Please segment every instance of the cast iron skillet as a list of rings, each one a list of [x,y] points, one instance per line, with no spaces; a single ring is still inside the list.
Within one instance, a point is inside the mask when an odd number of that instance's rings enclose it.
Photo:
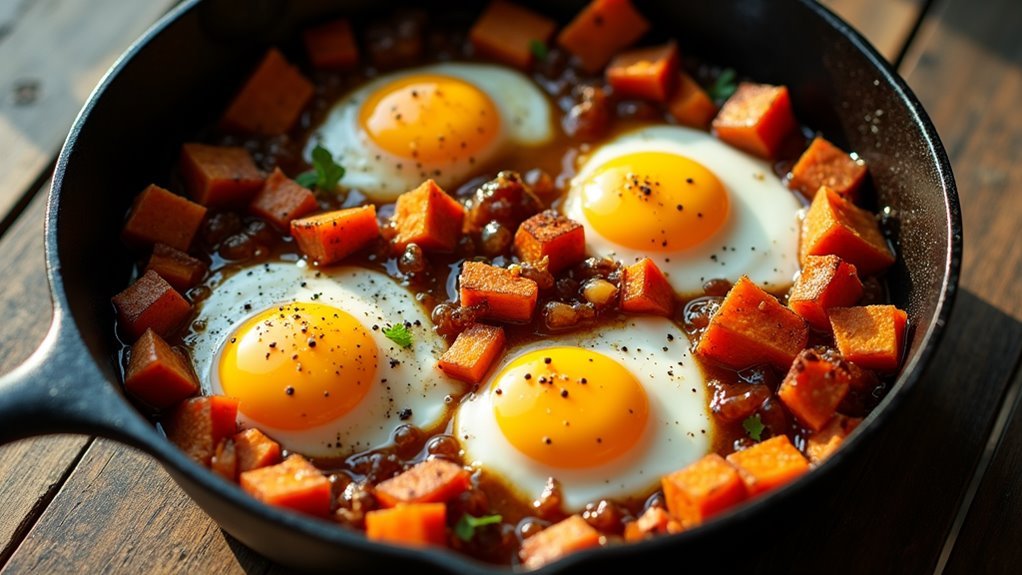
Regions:
[[[53,326],[39,349],[24,365],[0,379],[0,443],[50,433],[96,434],[132,445],[157,458],[187,493],[231,535],[275,560],[294,567],[354,571],[407,568],[443,572],[487,572],[492,568],[453,553],[392,548],[366,541],[360,534],[263,505],[182,454],[125,400],[119,384],[110,297],[127,283],[130,266],[117,239],[122,217],[132,197],[152,180],[170,172],[179,146],[215,118],[243,77],[269,43],[295,49],[294,38],[303,25],[331,15],[365,16],[385,14],[391,2],[372,0],[287,2],[283,0],[189,0],[177,7],[128,50],[102,81],[77,118],[57,163],[46,215],[45,253],[54,310]],[[825,9],[807,0],[744,0],[697,2],[637,1],[643,12],[669,35],[677,37],[684,51],[736,69],[760,81],[788,85],[799,120],[867,159],[881,207],[887,207],[899,257],[890,275],[893,301],[913,319],[904,369],[882,404],[820,470],[693,531],[637,544],[579,553],[547,567],[543,572],[623,565],[678,553],[696,554],[708,537],[740,531],[743,524],[779,504],[800,505],[797,495],[823,480],[854,450],[873,440],[882,421],[896,416],[896,409],[931,357],[947,319],[958,280],[962,244],[959,205],[950,165],[932,124],[902,80],[861,36]],[[566,22],[584,1],[525,2]],[[469,22],[481,2],[442,3],[444,14],[461,10]]]

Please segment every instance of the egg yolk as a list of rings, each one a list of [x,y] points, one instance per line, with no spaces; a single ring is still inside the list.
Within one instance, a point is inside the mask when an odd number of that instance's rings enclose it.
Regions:
[[[369,392],[377,369],[378,349],[369,331],[350,314],[330,306],[314,303],[295,303],[266,310],[248,319],[240,325],[226,344],[219,361],[219,377],[224,394],[238,399],[241,412],[258,423],[283,430],[301,430],[325,424],[351,412]]]
[[[636,377],[619,363],[600,353],[577,347],[557,347],[527,353],[514,360],[499,373],[490,387],[495,418],[503,434],[516,449],[538,462],[556,468],[585,468],[605,464],[626,453],[639,441],[645,429],[649,410],[647,395]]]
[[[472,163],[495,142],[500,130],[500,117],[497,107],[487,94],[472,84],[457,78],[439,75],[417,75],[393,81],[375,92],[363,103],[359,113],[360,126],[376,145],[396,156],[420,162],[467,162]]]
[[[725,187],[712,172],[692,159],[677,154],[658,152],[639,152],[615,158],[598,167],[581,184],[582,209],[590,225],[602,236],[623,247],[658,252],[678,251],[698,245],[710,238],[726,222],[729,211],[729,199]]]

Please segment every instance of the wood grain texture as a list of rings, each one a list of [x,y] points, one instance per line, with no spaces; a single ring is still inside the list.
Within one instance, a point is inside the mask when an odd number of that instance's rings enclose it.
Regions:
[[[22,199],[56,155],[76,114],[102,75],[119,54],[148,26],[173,3],[168,0],[125,2],[118,0],[41,0],[16,7],[6,25],[10,32],[4,35],[0,44],[0,151],[0,215],[6,216]]]
[[[867,38],[888,61],[893,61],[901,52],[920,15],[924,4],[923,0],[820,0],[826,6],[855,27]]]

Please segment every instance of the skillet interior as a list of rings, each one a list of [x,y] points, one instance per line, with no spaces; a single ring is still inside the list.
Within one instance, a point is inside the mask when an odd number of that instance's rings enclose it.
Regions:
[[[394,3],[375,1],[210,0],[186,2],[132,49],[100,87],[77,122],[59,162],[48,214],[47,251],[55,298],[81,333],[89,353],[110,384],[119,387],[109,297],[127,284],[130,265],[118,240],[121,219],[134,195],[155,177],[169,174],[180,145],[216,118],[247,71],[269,43],[292,47],[296,30],[321,16],[382,14]],[[759,81],[789,85],[798,119],[866,158],[878,193],[878,205],[891,207],[891,228],[896,231],[899,261],[891,272],[892,300],[914,319],[905,369],[883,404],[870,417],[871,422],[847,442],[848,452],[874,431],[915,379],[936,342],[956,282],[960,248],[957,199],[947,160],[932,127],[902,83],[877,64],[880,57],[824,10],[805,1],[660,2],[636,0],[642,11],[654,22],[669,23],[658,34],[677,37],[683,51],[735,69]],[[318,568],[399,568],[398,562],[425,558],[433,568],[473,571],[480,565],[452,555],[382,548],[330,526],[262,507],[179,453],[153,431],[132,440],[161,459],[183,487],[229,532],[271,558],[291,565]],[[780,500],[799,506],[789,495],[826,475],[818,473],[717,521],[709,528],[636,546],[580,555],[553,566],[549,570],[640,555],[644,562],[661,553],[696,552],[696,542],[716,533],[732,531],[749,515]],[[585,1],[521,2],[566,21]],[[445,10],[478,11],[481,2],[444,3]],[[833,469],[843,458],[843,451],[821,470]]]

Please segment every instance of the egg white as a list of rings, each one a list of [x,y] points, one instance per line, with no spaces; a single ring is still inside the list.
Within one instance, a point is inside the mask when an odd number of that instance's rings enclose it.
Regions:
[[[600,146],[580,161],[580,169],[572,181],[563,206],[565,215],[584,224],[588,253],[614,257],[628,264],[649,256],[665,274],[676,292],[688,296],[700,294],[702,284],[711,279],[726,279],[733,282],[745,275],[761,286],[771,290],[781,290],[791,285],[798,270],[799,211],[801,206],[794,194],[783,186],[768,163],[727,145],[705,132],[680,126],[656,126],[642,128],[622,135]],[[612,159],[638,152],[663,152],[685,156],[701,164],[714,173],[730,195],[730,213],[727,220],[715,234],[702,243],[688,249],[671,252],[642,251],[622,246],[601,235],[586,219],[582,206],[582,185],[596,169]]]
[[[294,302],[314,302],[332,306],[351,314],[367,328],[380,351],[374,384],[362,402],[350,412],[330,423],[302,430],[283,430],[264,425],[238,412],[241,427],[256,427],[291,450],[312,456],[340,456],[389,444],[396,426],[408,423],[421,428],[433,428],[444,419],[448,410],[444,397],[450,394],[460,394],[462,386],[433,368],[436,357],[446,349],[446,342],[432,332],[429,316],[411,294],[386,275],[363,268],[346,266],[317,270],[300,261],[295,263],[265,263],[236,273],[214,287],[210,296],[200,304],[191,335],[186,340],[205,394],[223,394],[218,373],[221,350],[238,325],[261,311]],[[414,345],[408,349],[402,348],[382,334],[385,326],[408,321]],[[400,420],[399,411],[411,408],[411,417]]]
[[[532,351],[559,346],[575,346],[594,350],[619,362],[641,382],[649,400],[649,415],[643,435],[630,452],[606,464],[587,468],[558,468],[536,461],[515,448],[503,434],[494,416],[493,395],[494,375],[463,401],[455,415],[454,432],[463,445],[466,462],[500,479],[521,497],[535,499],[541,495],[548,477],[559,480],[566,513],[576,511],[601,498],[618,498],[648,494],[658,485],[661,476],[685,466],[708,452],[712,435],[711,420],[707,412],[704,377],[689,352],[689,340],[678,327],[667,319],[656,317],[635,317],[593,332],[566,334],[510,349],[491,373],[498,374],[515,358]]]
[[[386,74],[367,83],[339,99],[324,121],[311,135],[305,147],[305,158],[311,159],[312,149],[319,144],[330,150],[347,171],[339,184],[348,188],[356,189],[377,202],[393,201],[399,195],[414,188],[427,178],[433,178],[443,188],[455,186],[486,167],[489,162],[502,153],[514,147],[540,145],[553,137],[550,104],[538,87],[521,73],[503,67],[485,64],[443,63]],[[423,162],[419,166],[412,160],[396,156],[378,147],[359,126],[360,107],[372,94],[394,81],[415,75],[439,75],[457,78],[472,84],[488,95],[500,113],[500,130],[494,144],[474,157],[475,163],[466,162],[456,165]]]

